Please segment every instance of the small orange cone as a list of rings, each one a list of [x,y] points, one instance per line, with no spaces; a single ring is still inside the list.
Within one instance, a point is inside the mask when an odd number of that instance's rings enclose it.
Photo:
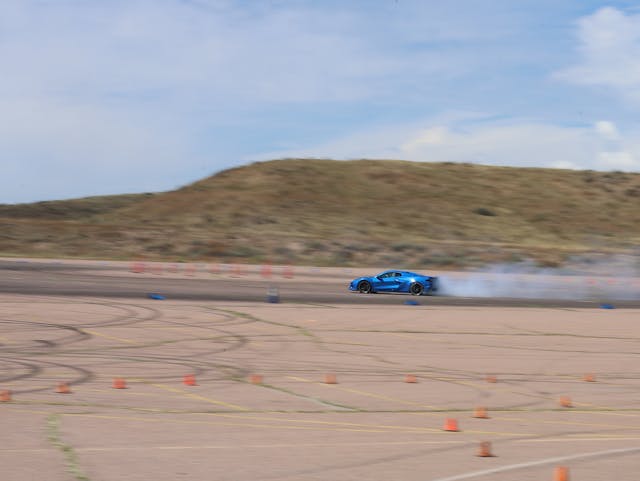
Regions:
[[[554,473],[554,481],[569,481],[569,471],[567,467],[561,466],[559,466],[555,468]]]
[[[12,394],[10,390],[3,390],[1,391],[0,392],[0,402],[8,402],[12,400]]]
[[[417,381],[417,379],[415,375],[411,374],[406,374],[404,380],[405,383],[416,383]]]
[[[595,382],[595,378],[594,374],[590,373],[588,373],[584,375],[583,380],[586,382]]]
[[[261,276],[265,278],[270,278],[272,274],[272,268],[270,264],[266,264],[261,267]]]
[[[189,386],[196,386],[197,384],[195,379],[195,375],[189,374],[184,376],[183,381],[184,385]]]
[[[567,396],[562,396],[559,400],[560,407],[561,406],[566,408],[570,408],[574,406],[573,405],[571,399]]]
[[[325,384],[337,384],[337,379],[335,374],[325,374],[324,381]]]
[[[115,389],[125,389],[127,388],[125,379],[120,378],[114,378],[112,387]]]
[[[145,264],[142,262],[133,262],[130,268],[130,272],[135,273],[144,273],[145,269]]]
[[[489,375],[485,377],[486,381],[486,382],[491,383],[496,383],[497,381],[497,380],[496,376],[490,375]]]
[[[491,451],[491,443],[487,441],[484,441],[480,443],[478,452],[477,456],[480,457],[494,457],[494,456]]]
[[[293,278],[294,276],[294,271],[293,267],[289,265],[283,268],[283,272],[282,273],[283,277],[288,278]]]
[[[254,384],[259,385],[263,383],[263,376],[258,374],[252,374],[249,379],[252,384]]]
[[[485,419],[489,419],[489,417],[487,413],[487,409],[484,407],[480,406],[475,408],[473,416],[474,418]]]
[[[443,430],[446,431],[453,432],[457,432],[459,431],[458,427],[457,420],[453,418],[447,418],[444,425]]]
[[[71,390],[69,384],[65,382],[59,382],[56,388],[56,393],[65,394],[70,394]]]

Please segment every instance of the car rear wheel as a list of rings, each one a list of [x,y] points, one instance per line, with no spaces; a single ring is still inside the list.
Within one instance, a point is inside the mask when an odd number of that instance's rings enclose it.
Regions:
[[[357,287],[359,292],[364,294],[368,294],[371,293],[371,283],[368,281],[364,280],[359,282]]]
[[[411,284],[409,290],[412,295],[416,295],[417,296],[422,295],[424,291],[424,287],[420,284],[416,282]]]

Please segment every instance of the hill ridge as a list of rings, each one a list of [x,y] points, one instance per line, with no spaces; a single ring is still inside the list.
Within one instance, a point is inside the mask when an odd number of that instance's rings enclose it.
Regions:
[[[640,173],[604,172],[383,160],[280,159],[255,163],[226,170],[173,191],[163,193],[110,196],[15,205],[0,205],[0,255],[84,257],[119,259],[137,257],[153,259],[307,263],[316,265],[391,264],[401,263],[408,266],[465,266],[493,262],[510,262],[532,259],[543,265],[559,265],[573,256],[602,252],[633,253],[640,240]]]

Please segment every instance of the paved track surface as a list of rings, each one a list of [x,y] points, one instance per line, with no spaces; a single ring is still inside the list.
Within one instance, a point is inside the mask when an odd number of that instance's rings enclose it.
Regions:
[[[188,480],[251,481],[257,480],[298,481],[366,480],[372,481],[553,480],[556,467],[567,467],[572,481],[637,481],[640,468],[640,396],[638,309],[606,309],[532,306],[457,304],[455,299],[419,298],[420,305],[405,305],[402,296],[362,296],[341,292],[319,273],[287,279],[229,278],[182,272],[167,280],[159,274],[121,272],[113,266],[35,266],[23,261],[0,270],[0,391],[11,390],[11,401],[0,402],[3,442],[0,448],[1,479],[11,481],[165,481]],[[287,301],[285,293],[305,292],[309,279],[329,300],[306,299],[302,294]],[[265,303],[266,285],[278,281],[282,303]],[[258,288],[255,300],[246,292],[234,299],[231,285]],[[167,300],[149,300],[145,294],[160,284]],[[493,457],[477,457],[481,442],[489,442]],[[113,389],[114,378],[124,379],[127,389]],[[56,393],[61,382],[68,383],[70,394]],[[186,385],[184,375],[193,375],[197,385]],[[206,292],[216,285],[223,294]],[[188,297],[197,288],[201,297]]]
[[[151,293],[158,293],[170,299],[182,300],[238,301],[263,302],[275,287],[282,302],[330,304],[393,305],[407,301],[430,305],[552,307],[600,307],[605,303],[615,302],[615,307],[640,307],[640,281],[618,285],[611,289],[606,281],[601,282],[609,288],[606,292],[596,291],[586,296],[584,290],[576,291],[574,285],[581,277],[564,278],[575,281],[572,285],[551,276],[533,276],[529,279],[517,280],[523,285],[519,290],[509,289],[509,297],[494,297],[485,295],[481,297],[444,295],[414,297],[401,294],[362,295],[348,291],[347,286],[353,275],[327,270],[301,271],[289,278],[272,275],[268,278],[258,274],[228,272],[212,274],[199,266],[180,266],[181,272],[162,272],[149,268],[139,273],[130,273],[128,264],[104,263],[83,264],[71,263],[8,261],[0,261],[0,293],[99,297],[142,298]],[[498,284],[497,294],[501,293],[500,286],[516,284],[516,279],[507,274],[488,278],[485,282]],[[617,291],[627,294],[620,299],[616,295]],[[465,279],[457,282],[463,286],[469,281]],[[531,287],[545,285],[544,290]],[[508,279],[495,281],[495,277]]]

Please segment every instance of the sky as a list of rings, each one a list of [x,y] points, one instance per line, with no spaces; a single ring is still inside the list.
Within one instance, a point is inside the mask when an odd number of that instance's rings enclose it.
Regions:
[[[171,190],[231,167],[263,160],[290,157],[348,159],[362,158],[462,162],[498,165],[640,172],[640,5],[635,1],[551,0],[157,0],[1,0],[0,5],[0,203],[17,203],[100,195]]]

